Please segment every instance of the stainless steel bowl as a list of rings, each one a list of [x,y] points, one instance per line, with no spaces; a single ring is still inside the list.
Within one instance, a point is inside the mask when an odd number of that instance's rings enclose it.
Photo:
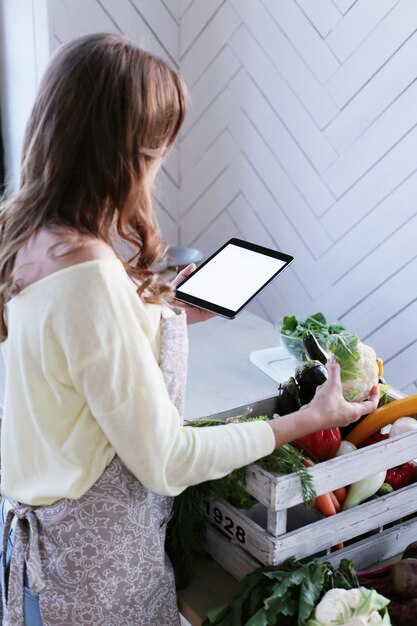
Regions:
[[[166,258],[166,265],[167,269],[179,271],[183,269],[191,263],[195,263],[197,266],[203,260],[204,256],[200,250],[194,248],[182,247],[169,247]]]

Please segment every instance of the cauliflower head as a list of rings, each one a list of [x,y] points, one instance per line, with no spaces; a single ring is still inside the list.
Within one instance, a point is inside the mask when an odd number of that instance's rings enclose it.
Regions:
[[[373,348],[359,341],[358,346],[360,355],[358,360],[355,365],[360,372],[360,377],[343,381],[342,385],[344,397],[349,400],[360,402],[367,399],[373,386],[378,384],[379,373],[376,354]]]
[[[307,626],[365,626],[372,625],[389,626],[391,622],[386,608],[389,602],[389,600],[375,591],[363,587],[348,590],[336,588],[328,590],[315,608],[312,617],[307,621]]]
[[[361,402],[369,397],[370,392],[373,386],[378,384],[379,375],[379,371],[376,354],[372,347],[362,343],[357,336],[349,333],[342,333],[338,335],[331,335],[328,339],[326,344],[328,351],[334,355],[340,364],[342,384],[344,397],[349,401]]]

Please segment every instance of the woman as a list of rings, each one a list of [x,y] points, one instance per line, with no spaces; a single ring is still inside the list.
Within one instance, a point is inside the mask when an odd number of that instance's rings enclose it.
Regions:
[[[9,508],[3,536],[3,606],[7,625],[31,624],[32,601],[38,621],[46,626],[87,626],[170,625],[179,623],[172,570],[164,552],[165,526],[171,510],[172,498],[190,485],[219,477],[272,452],[275,447],[321,428],[347,424],[376,408],[377,390],[362,404],[348,404],[342,397],[338,364],[329,363],[329,382],[303,410],[277,420],[197,429],[181,427],[186,365],[186,312],[172,306],[173,287],[158,283],[151,269],[164,253],[151,202],[152,182],[181,128],[186,106],[186,90],[179,76],[161,60],[144,52],[122,35],[89,35],[62,46],[53,57],[43,79],[25,134],[20,191],[3,206],[0,218],[0,291],[6,371],[6,386],[2,433],[2,490]],[[133,254],[129,262],[120,260],[113,241],[128,242]],[[12,522],[15,526],[10,564],[5,550]],[[187,311],[195,319],[200,313],[193,309]]]

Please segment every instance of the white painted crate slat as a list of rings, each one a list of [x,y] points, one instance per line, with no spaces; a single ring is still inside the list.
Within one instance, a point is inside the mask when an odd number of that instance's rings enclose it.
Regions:
[[[261,563],[257,562],[250,554],[233,544],[220,532],[210,524],[206,528],[206,548],[212,558],[237,579],[239,580],[256,569],[261,566]]]
[[[359,541],[335,552],[331,552],[319,557],[319,560],[328,561],[337,566],[342,558],[347,558],[351,560],[356,570],[365,569],[382,561],[396,556],[404,550],[410,543],[414,541],[417,533],[417,519],[412,519]],[[206,528],[206,548],[210,555],[226,570],[239,580],[262,565],[260,562],[212,525],[208,524]]]
[[[356,451],[349,454],[320,463],[307,470],[312,475],[317,494],[319,495],[346,485],[347,480],[352,483],[389,468],[410,460],[416,456],[417,444],[417,432],[410,432],[376,444],[371,448],[367,447]],[[274,475],[254,465],[248,469],[246,490],[260,502],[276,510],[282,510],[296,505],[302,502],[300,479],[297,474]]]
[[[333,516],[327,517],[276,537],[255,522],[243,512],[223,500],[209,500],[207,515],[210,521],[216,522],[213,511],[222,522],[217,522],[222,531],[229,534],[246,550],[259,561],[266,565],[277,565],[293,555],[300,559],[313,555],[332,546],[361,536],[416,512],[417,504],[415,497],[417,487],[413,485],[339,513]]]
[[[382,497],[373,499],[330,517],[324,517],[316,511],[304,506],[300,480],[297,474],[276,475],[252,464],[247,471],[245,489],[257,501],[249,511],[239,509],[227,502],[213,496],[207,500],[206,514],[208,534],[207,545],[209,553],[234,575],[239,574],[239,567],[232,563],[234,553],[239,552],[237,559],[245,572],[261,565],[277,565],[292,556],[301,559],[319,556],[335,562],[344,556],[352,559],[356,568],[368,567],[378,560],[391,557],[401,552],[417,531],[417,482]],[[312,476],[315,489],[319,495],[415,458],[417,446],[417,431],[400,435],[366,448],[315,465],[307,470]],[[273,415],[277,398],[271,397],[211,416],[222,419],[238,415]],[[331,553],[331,546],[347,542],[346,548]],[[403,396],[396,390],[390,390],[390,399],[394,400]],[[223,550],[225,540],[229,549]],[[409,515],[412,519],[402,522]]]

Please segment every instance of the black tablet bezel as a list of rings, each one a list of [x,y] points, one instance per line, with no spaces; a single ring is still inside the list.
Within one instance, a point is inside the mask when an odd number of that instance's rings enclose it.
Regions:
[[[288,267],[293,260],[293,256],[256,244],[236,238],[231,238],[206,260],[188,277],[177,286],[176,291],[176,298],[182,302],[193,305],[226,318],[232,319],[254,298],[274,280],[282,271]],[[195,297],[185,293],[181,293],[181,287],[225,248],[225,247],[231,244],[268,256],[278,259],[286,263],[273,275],[235,311],[228,309],[207,301]]]

